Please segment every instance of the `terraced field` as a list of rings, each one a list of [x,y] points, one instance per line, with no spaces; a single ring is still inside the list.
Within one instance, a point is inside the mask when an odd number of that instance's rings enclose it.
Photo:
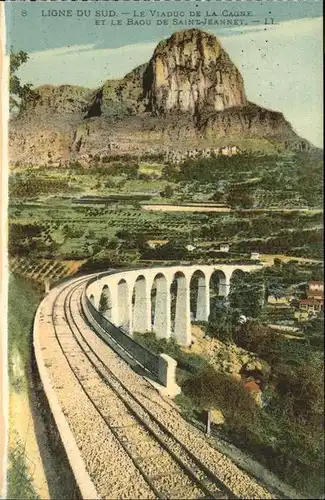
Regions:
[[[23,277],[42,284],[47,280],[51,283],[56,282],[63,278],[70,276],[76,273],[80,267],[85,262],[84,260],[76,261],[60,261],[43,259],[37,260],[30,260],[24,257],[15,257],[10,260],[10,270],[15,273]]]

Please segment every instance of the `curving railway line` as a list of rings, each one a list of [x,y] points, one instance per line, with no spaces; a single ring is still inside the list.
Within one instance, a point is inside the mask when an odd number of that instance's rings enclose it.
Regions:
[[[76,284],[67,294],[64,290],[64,315],[71,335],[63,334],[56,327],[55,321],[56,313],[55,309],[61,295],[59,295],[53,305],[53,313],[55,333],[61,349],[82,390],[95,409],[99,416],[105,423],[147,483],[155,498],[212,498],[238,498],[235,494],[185,446],[132,394],[124,384],[120,382],[108,367],[102,361],[99,354],[92,349],[83,335],[74,317],[71,305],[72,297],[77,294],[76,300],[80,305],[84,284]],[[94,383],[89,384],[89,380],[93,380],[92,370],[98,375],[98,386]],[[98,397],[98,388],[102,394],[102,383],[105,384],[105,397]],[[81,305],[78,313],[82,315]]]
[[[136,498],[140,499],[161,498],[171,499],[184,498],[190,499],[247,498],[272,498],[269,493],[232,464],[223,463],[224,457],[217,457],[202,437],[195,436],[185,423],[177,413],[168,410],[160,414],[156,407],[163,406],[151,386],[138,391],[138,382],[133,377],[139,377],[132,372],[132,385],[119,375],[127,370],[125,363],[91,330],[83,313],[82,296],[89,276],[63,286],[58,291],[42,317],[50,317],[52,331],[49,337],[49,347],[41,347],[49,374],[58,396],[58,400],[70,428],[87,470],[100,498]],[[219,477],[218,460],[222,463]],[[205,455],[201,452],[206,446]]]

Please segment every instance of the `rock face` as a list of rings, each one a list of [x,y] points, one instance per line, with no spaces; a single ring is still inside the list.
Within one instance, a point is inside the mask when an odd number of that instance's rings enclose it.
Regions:
[[[167,40],[160,42],[155,50],[144,76],[145,95],[149,110],[157,114],[163,114],[167,112],[187,112],[193,115],[199,114],[203,111],[222,111],[228,108],[243,106],[247,103],[243,80],[239,72],[222,47],[216,37],[198,30],[188,30],[176,33]]]
[[[158,44],[150,61],[136,68],[120,80],[108,80],[98,90],[68,85],[56,86],[44,85],[36,89],[37,99],[23,103],[19,115],[10,121],[9,130],[10,160],[12,164],[46,164],[63,165],[70,162],[78,161],[86,165],[110,155],[161,153],[170,159],[175,151],[178,157],[183,157],[186,151],[206,151],[235,148],[239,151],[252,150],[262,152],[273,147],[273,152],[280,149],[307,150],[313,146],[297,135],[281,113],[260,107],[246,100],[243,79],[215,36],[194,29],[176,33]]]

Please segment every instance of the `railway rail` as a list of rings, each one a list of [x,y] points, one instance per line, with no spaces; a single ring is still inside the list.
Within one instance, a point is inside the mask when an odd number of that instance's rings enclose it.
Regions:
[[[83,334],[73,311],[77,311],[78,318],[83,315],[81,300],[85,282],[82,280],[75,285],[65,288],[56,298],[53,304],[52,314],[55,336],[62,352],[81,389],[86,396],[98,415],[121,446],[143,478],[152,493],[152,498],[239,498],[219,478],[180,441],[168,429],[115,375],[103,361],[99,353],[92,348]],[[68,328],[58,328],[57,318],[63,319]],[[60,317],[63,306],[64,317]],[[73,308],[72,301],[78,306]]]

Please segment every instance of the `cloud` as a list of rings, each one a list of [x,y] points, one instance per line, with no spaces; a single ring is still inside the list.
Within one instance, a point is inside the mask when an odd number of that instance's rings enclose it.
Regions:
[[[94,44],[87,44],[83,45],[73,45],[69,46],[50,49],[39,51],[29,52],[29,56],[31,60],[37,60],[43,57],[51,57],[66,56],[67,54],[71,54],[86,51],[93,50],[95,46]]]
[[[306,18],[268,26],[249,26],[226,31],[216,29],[212,32],[220,38],[222,44],[243,76],[248,99],[262,106],[283,112],[284,116],[291,122],[297,132],[317,145],[322,146],[322,79],[321,75],[322,61],[322,18]],[[55,85],[70,84],[97,87],[107,79],[120,78],[135,67],[149,60],[158,41],[126,45],[116,48],[97,48],[92,44],[66,47],[31,53],[28,63],[22,66],[19,73],[23,80],[36,86],[47,83]]]
[[[65,84],[80,85],[88,87],[95,87],[99,85],[107,79],[124,77],[125,73],[149,59],[157,43],[155,42],[127,45],[112,49],[108,48],[102,49],[96,49],[94,45],[83,45],[52,49],[29,54],[30,58],[27,64],[21,67],[19,74],[24,81],[32,82],[36,86],[48,83],[55,85]]]

